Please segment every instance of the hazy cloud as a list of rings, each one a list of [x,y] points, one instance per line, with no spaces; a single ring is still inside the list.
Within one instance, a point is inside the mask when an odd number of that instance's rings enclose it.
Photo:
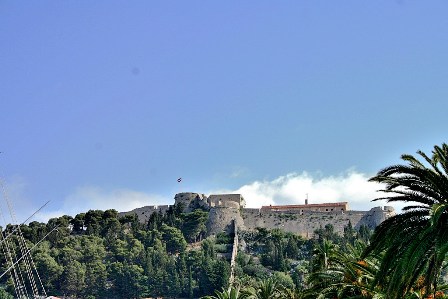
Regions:
[[[249,172],[248,168],[239,166],[234,166],[230,175],[231,178],[238,178],[246,176],[250,173]]]
[[[149,194],[142,192],[126,189],[106,190],[96,187],[88,186],[79,188],[72,194],[66,197],[61,207],[58,211],[53,211],[40,213],[39,218],[43,221],[53,217],[61,216],[65,214],[73,216],[79,213],[94,209],[104,210],[109,209],[115,209],[120,212],[133,210],[133,209],[149,205],[155,205],[168,204],[170,200],[162,196]]]
[[[26,195],[25,192],[27,186],[27,182],[23,177],[19,176],[14,176],[7,179],[0,179],[0,186],[1,190],[0,199],[0,219],[1,225],[8,223],[21,223],[34,212],[34,205],[30,201]],[[9,200],[9,207],[7,201]]]

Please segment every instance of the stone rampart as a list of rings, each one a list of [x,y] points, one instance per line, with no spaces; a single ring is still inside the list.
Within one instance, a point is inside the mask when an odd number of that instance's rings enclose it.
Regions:
[[[228,207],[235,208],[244,207],[245,205],[245,201],[241,194],[213,194],[208,197],[207,203],[208,202],[209,207]]]
[[[243,211],[242,215],[245,230],[255,230],[257,227],[271,229],[278,228],[290,232],[296,233],[306,238],[312,237],[315,230],[325,226],[327,224],[332,224],[336,232],[343,232],[343,227],[348,224],[349,220],[352,221],[359,222],[363,215],[350,215],[346,214],[326,213],[290,213],[269,212],[259,213],[251,211]]]
[[[220,232],[232,233],[232,221],[234,220],[239,230],[243,231],[248,230],[254,230],[258,227],[260,228],[273,229],[278,228],[301,235],[306,238],[312,237],[315,230],[323,227],[328,224],[332,224],[336,233],[342,234],[346,225],[350,222],[354,228],[358,229],[361,225],[365,225],[372,229],[391,216],[395,214],[394,210],[391,206],[381,207],[375,207],[368,211],[357,211],[336,209],[332,211],[331,204],[326,204],[322,211],[294,208],[288,209],[287,206],[278,206],[274,209],[266,208],[262,209],[250,208],[241,208],[244,203],[244,198],[238,194],[234,194],[212,195],[208,197],[203,194],[198,193],[184,192],[175,195],[175,204],[184,204],[184,212],[190,212],[197,208],[209,209],[209,217],[206,224],[207,230],[207,235],[215,235]],[[136,209],[130,212],[120,213],[120,215],[135,213],[141,222],[147,222],[151,214],[155,212],[160,212],[164,213],[169,209],[170,205],[163,205],[161,206],[148,206]]]
[[[184,193],[179,193],[175,195],[175,204],[182,204],[185,212],[190,212],[198,208],[208,208],[207,196],[205,194],[189,192],[182,192]]]
[[[363,224],[373,228],[386,219],[391,215],[391,211],[386,211],[380,207],[374,208],[369,211],[321,212],[305,211],[302,213],[295,211],[286,211],[282,212],[274,211],[260,211],[256,209],[242,209],[242,217],[244,224],[240,229],[249,230],[255,230],[257,227],[271,229],[278,228],[290,232],[296,233],[306,238],[312,237],[315,230],[328,224],[332,224],[336,233],[343,234],[344,228],[350,221],[354,228],[358,228]]]
[[[169,209],[170,205],[161,205],[159,206],[146,206],[139,208],[137,208],[131,211],[127,212],[121,212],[120,211],[119,216],[123,216],[127,215],[136,214],[138,218],[141,223],[144,223],[148,221],[151,214],[155,212],[159,212],[164,213]]]
[[[352,225],[356,228],[359,228],[360,225],[365,225],[372,229],[379,225],[379,224],[395,214],[395,212],[393,208],[389,206],[387,206],[383,208],[381,207],[376,207],[364,213],[363,217],[358,224],[359,225]]]
[[[207,230],[207,235],[215,235],[221,232],[231,233],[233,230],[231,223],[234,221],[238,227],[244,227],[244,223],[240,213],[240,209],[221,207],[213,207],[215,208],[210,208],[209,212],[209,216],[208,220],[206,224]]]
[[[233,230],[234,238],[232,248],[232,252],[230,261],[230,265],[231,271],[229,279],[229,283],[230,287],[233,283],[234,281],[234,275],[236,263],[236,259],[238,252],[238,245],[239,247],[238,240],[238,227],[235,221],[236,220],[232,221]]]
[[[279,205],[261,206],[261,210],[265,211],[288,212],[301,212],[301,213],[309,211],[318,212],[343,212],[349,210],[348,202],[337,202],[335,203],[308,204],[302,205]]]

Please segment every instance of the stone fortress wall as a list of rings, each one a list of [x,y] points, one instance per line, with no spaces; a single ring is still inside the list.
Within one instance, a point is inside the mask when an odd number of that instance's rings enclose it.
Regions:
[[[120,212],[119,215],[122,216],[130,214],[136,214],[140,222],[144,223],[148,221],[152,213],[157,212],[165,213],[169,208],[172,205],[155,205],[153,206],[146,206],[139,208],[137,208],[131,211],[125,212]]]
[[[314,231],[328,224],[332,224],[336,233],[343,234],[344,228],[350,221],[353,227],[358,228],[362,225],[374,228],[395,213],[393,207],[375,207],[368,211],[356,211],[350,210],[347,202],[320,204],[308,204],[307,199],[305,205],[265,206],[259,209],[245,208],[245,200],[241,194],[219,194],[207,196],[199,193],[186,192],[175,194],[175,204],[182,203],[185,212],[190,212],[197,208],[203,208],[209,210],[209,218],[207,222],[207,235],[213,235],[223,231],[231,232],[233,220],[240,231],[254,230],[258,227],[270,229],[278,228],[290,232],[296,233],[306,238],[311,238]],[[146,206],[129,212],[121,213],[121,215],[135,213],[141,222],[146,222],[153,212],[165,212],[171,206],[165,205],[163,206]]]
[[[347,202],[328,203],[316,204],[308,204],[308,200],[307,198],[304,205],[290,205],[262,206],[260,210],[267,211],[283,212],[288,213],[293,212],[299,212],[302,214],[308,212],[344,212],[350,209]]]
[[[245,206],[245,201],[241,194],[218,194],[214,195],[210,195],[208,198],[208,203],[211,208],[216,207],[223,207],[236,208],[238,209]]]
[[[290,211],[286,212],[270,211],[266,211],[254,209],[243,209],[242,216],[244,227],[240,228],[242,230],[254,230],[258,227],[271,229],[275,228],[279,228],[288,232],[296,233],[306,238],[311,238],[315,230],[323,227],[328,224],[333,225],[335,232],[342,235],[344,231],[344,227],[350,222],[354,228],[358,229],[361,225],[365,225],[373,229],[386,219],[394,214],[393,209],[391,212],[390,208],[384,209],[380,206],[367,211],[355,211],[333,212],[317,212],[313,211],[305,212],[296,212]]]

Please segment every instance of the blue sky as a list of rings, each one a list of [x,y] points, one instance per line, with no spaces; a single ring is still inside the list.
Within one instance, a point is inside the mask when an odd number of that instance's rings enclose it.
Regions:
[[[353,201],[358,209],[374,206],[369,200],[373,193],[360,195],[352,189],[368,189],[358,179],[367,178],[383,167],[398,162],[401,153],[414,153],[419,149],[429,151],[433,145],[447,141],[448,77],[448,3],[444,1],[222,1],[42,1],[36,2],[0,1],[0,131],[0,173],[21,220],[46,201],[51,200],[43,218],[63,213],[74,213],[91,208],[128,210],[139,205],[171,203],[175,192],[247,191],[251,204],[301,202],[307,192],[315,201],[342,200]],[[323,190],[316,186],[331,181]],[[340,194],[332,198],[331,191]]]

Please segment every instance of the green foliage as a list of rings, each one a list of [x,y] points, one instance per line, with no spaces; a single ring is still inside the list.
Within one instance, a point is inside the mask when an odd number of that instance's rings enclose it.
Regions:
[[[448,250],[448,144],[442,144],[442,146],[434,146],[431,157],[418,150],[421,161],[411,155],[401,155],[402,160],[407,164],[390,166],[381,170],[369,180],[385,185],[382,191],[386,193],[385,197],[376,200],[385,199],[389,202],[404,202],[412,204],[403,208],[404,212],[386,220],[375,230],[371,240],[371,244],[364,255],[385,253],[374,283],[385,286],[389,298],[400,298],[414,287],[420,279],[427,293],[434,295],[437,289],[442,266]]]
[[[378,268],[378,260],[374,258],[363,259],[361,256],[366,246],[362,241],[356,240],[353,246],[349,243],[345,249],[341,249],[331,241],[326,240],[321,245],[315,248],[315,254],[313,258],[313,269],[307,280],[310,287],[304,293],[307,298],[371,298],[382,294],[379,289],[375,289],[372,283]]]
[[[7,292],[3,287],[0,287],[0,299],[14,299],[14,297]]]
[[[205,233],[205,222],[208,216],[207,211],[199,210],[184,214],[182,206],[173,206],[165,213],[154,213],[146,225],[140,224],[135,214],[129,214],[120,218],[116,210],[93,210],[79,214],[74,217],[64,216],[51,219],[47,224],[36,222],[20,226],[24,237],[32,244],[38,241],[55,226],[59,227],[56,234],[38,245],[33,253],[34,261],[48,293],[62,297],[81,298],[131,298],[154,297],[195,297],[213,294],[214,290],[227,286],[230,273],[229,262],[217,255],[214,241],[206,239],[198,250],[187,250],[186,236],[190,242],[201,240]],[[0,290],[0,296],[7,297],[14,292],[12,280],[5,276],[0,282],[7,285],[7,291]],[[12,231],[14,227],[8,226],[5,230]],[[0,256],[3,265],[5,265],[4,257]]]
[[[61,281],[61,289],[62,293],[66,296],[76,297],[80,297],[82,294],[86,285],[85,282],[86,267],[78,261],[74,260],[66,265],[62,274]]]
[[[294,289],[295,287],[294,281],[290,275],[283,273],[285,272],[280,272],[276,271],[278,272],[274,272],[273,278],[278,284],[284,288]]]
[[[232,244],[233,242],[233,236],[230,235],[224,232],[221,232],[216,235],[216,244]]]
[[[187,244],[184,237],[182,233],[179,229],[163,224],[160,230],[162,234],[162,238],[166,245],[166,248],[169,253],[177,253],[184,252],[186,248]]]
[[[46,252],[38,251],[34,257],[34,262],[36,266],[38,272],[41,276],[45,278],[44,281],[44,286],[47,290],[52,292],[56,290],[59,286],[58,281],[60,277],[64,270],[63,266],[57,263],[55,259],[51,256],[49,251],[44,251]]]
[[[191,213],[183,214],[182,217],[183,220],[182,225],[182,232],[184,233],[185,239],[191,242],[195,242],[199,240],[204,236],[206,232],[206,228],[205,224],[208,218],[208,213],[199,209],[197,209]]]
[[[118,297],[123,298],[141,298],[146,292],[146,284],[147,278],[144,274],[144,270],[138,265],[132,264],[119,262],[115,262],[110,265],[111,280],[112,280],[114,284],[114,292]]]
[[[273,278],[267,278],[269,279],[262,280],[257,283],[256,287],[251,289],[250,291],[252,298],[257,299],[264,299],[281,298],[282,292],[281,293],[281,288],[282,288],[278,281]]]
[[[239,287],[231,287],[227,289],[222,288],[222,291],[220,291],[216,290],[214,296],[207,296],[201,298],[203,299],[241,299],[250,298],[250,294],[246,293],[248,292],[241,291]]]

